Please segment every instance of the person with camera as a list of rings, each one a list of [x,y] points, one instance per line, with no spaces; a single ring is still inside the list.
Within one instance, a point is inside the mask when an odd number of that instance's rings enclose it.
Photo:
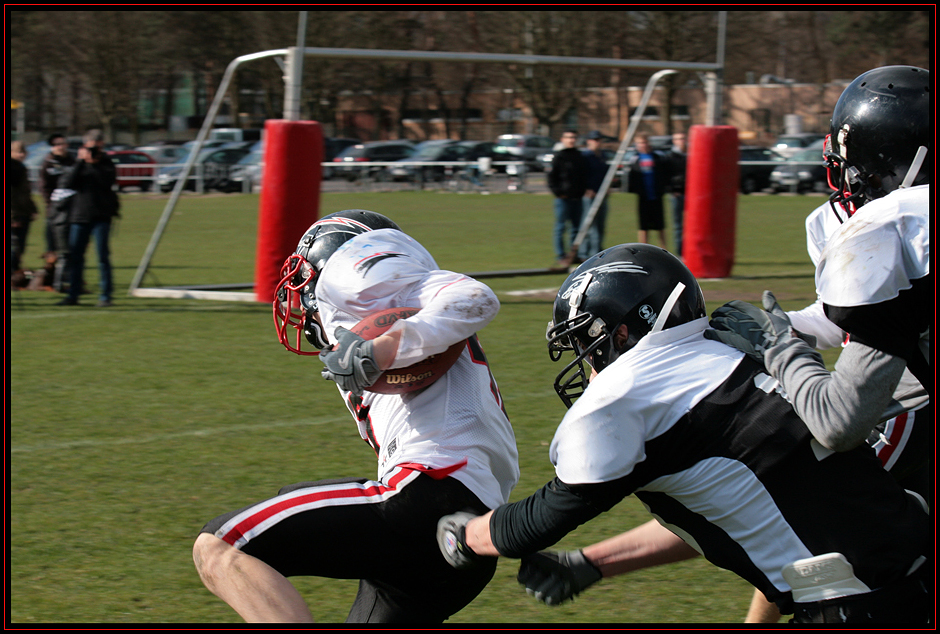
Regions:
[[[112,219],[119,215],[119,201],[113,187],[116,180],[116,168],[112,160],[103,150],[103,133],[95,128],[84,134],[84,146],[79,148],[74,166],[64,174],[60,182],[60,188],[74,190],[69,211],[69,287],[67,295],[58,305],[77,305],[82,288],[85,252],[92,235],[96,241],[100,278],[100,287],[98,307],[108,307],[112,305],[113,284],[109,245],[109,241]]]

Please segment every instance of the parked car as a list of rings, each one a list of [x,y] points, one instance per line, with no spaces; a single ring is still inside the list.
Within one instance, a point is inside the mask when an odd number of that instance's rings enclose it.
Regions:
[[[469,153],[467,160],[475,161],[485,157],[495,160],[502,154],[496,151],[497,146],[495,142],[489,141],[467,140],[465,141],[459,141],[458,145],[462,146],[467,148]]]
[[[496,140],[496,152],[500,154],[503,161],[525,161],[528,169],[536,171],[543,171],[543,164],[538,157],[552,150],[556,142],[552,138],[538,135],[518,134],[502,134]]]
[[[225,146],[206,149],[201,151],[194,164],[184,189],[195,190],[197,176],[201,171],[204,189],[218,188],[219,184],[227,179],[229,172],[235,164],[250,152],[241,142],[232,147]],[[165,167],[158,171],[156,181],[162,192],[168,192],[173,189],[183,170],[184,164]],[[179,162],[185,164],[188,159],[188,155]]]
[[[362,143],[360,139],[344,138],[324,137],[324,153],[323,162],[331,162],[341,152],[350,146]],[[334,176],[332,166],[323,166],[322,180],[328,180]]]
[[[357,165],[357,163],[384,162],[390,162],[411,156],[414,150],[414,145],[408,141],[376,141],[353,145],[340,152],[333,160],[334,166],[333,170],[336,175],[352,181],[364,176],[373,177],[385,170],[385,166],[371,166]]]
[[[741,193],[748,194],[764,190],[770,186],[770,178],[773,171],[785,158],[774,150],[769,148],[758,146],[742,146],[739,150],[739,170],[740,174],[739,187]]]
[[[813,192],[829,192],[829,188],[827,172],[822,155],[822,143],[817,147],[809,147],[795,154],[774,169],[770,175],[770,184],[775,193],[789,191],[798,193]]]
[[[107,153],[115,164],[117,175],[116,183],[120,192],[126,187],[137,187],[144,192],[149,191],[153,185],[156,168],[156,162],[153,157],[146,153],[135,150],[108,151]]]
[[[798,133],[794,134],[780,135],[772,148],[787,159],[802,149],[808,147],[814,143],[824,140],[825,135],[818,133]]]
[[[227,193],[238,192],[250,193],[262,185],[264,153],[263,149],[257,149],[244,156],[230,168],[226,176],[214,182],[213,188]]]
[[[148,154],[156,163],[165,164],[173,164],[180,163],[182,158],[188,155],[188,151],[180,145],[146,145],[135,148],[136,151],[142,152]]]
[[[423,181],[442,180],[445,173],[445,166],[417,166],[412,163],[419,162],[424,163],[444,161],[462,161],[468,153],[467,148],[459,147],[457,141],[449,139],[424,141],[414,146],[413,152],[410,156],[397,160],[394,165],[389,166],[381,173],[376,176],[381,179],[400,181],[409,181],[418,179]]]

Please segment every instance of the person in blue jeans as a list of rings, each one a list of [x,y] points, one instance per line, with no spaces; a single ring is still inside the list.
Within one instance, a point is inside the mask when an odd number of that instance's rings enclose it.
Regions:
[[[113,162],[103,150],[103,136],[100,130],[90,130],[84,137],[84,146],[79,149],[75,165],[62,177],[62,187],[74,191],[69,214],[69,287],[67,296],[58,305],[77,305],[81,293],[85,254],[90,238],[94,236],[96,244],[100,277],[100,289],[97,307],[108,307],[112,305],[113,283],[109,241],[112,219],[119,214],[119,201],[113,189],[116,178],[116,169]]]
[[[583,153],[588,167],[587,189],[583,201],[583,212],[586,216],[589,212],[602,185],[608,169],[608,165],[601,150],[601,145],[605,137],[600,131],[594,130],[588,134],[586,142],[587,148]],[[606,192],[579,251],[579,257],[583,260],[603,250],[603,242],[608,204]]]
[[[582,199],[587,189],[587,162],[577,146],[577,132],[567,129],[560,138],[564,148],[555,153],[547,180],[550,189],[555,197],[554,206],[554,214],[553,245],[558,266],[569,264],[567,258],[570,245],[580,228],[583,206]],[[570,227],[571,240],[566,243],[565,236]]]
[[[669,153],[671,175],[669,188],[671,196],[674,240],[675,249],[674,253],[681,258],[683,257],[683,231],[687,152],[688,154],[686,133],[677,132],[672,135],[672,141],[673,145]]]

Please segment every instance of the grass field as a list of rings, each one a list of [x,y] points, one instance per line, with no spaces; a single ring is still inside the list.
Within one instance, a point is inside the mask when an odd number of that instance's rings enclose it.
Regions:
[[[273,495],[282,484],[349,475],[375,477],[374,454],[360,439],[332,384],[319,378],[319,362],[287,353],[276,341],[269,305],[129,297],[125,293],[165,204],[165,196],[126,195],[112,245],[117,289],[114,308],[93,308],[95,295],[83,297],[84,307],[57,307],[55,293],[19,291],[9,297],[8,575],[7,616],[9,623],[123,624],[238,623],[237,615],[202,587],[191,562],[191,544],[203,523],[218,514]],[[551,609],[530,600],[515,580],[516,562],[502,559],[495,579],[483,594],[448,623],[717,623],[742,621],[752,592],[746,582],[699,559],[601,582],[572,604]],[[443,268],[466,272],[547,267],[551,262],[551,197],[527,194],[464,196],[432,192],[323,195],[321,214],[355,206],[385,213],[428,248]],[[552,301],[538,295],[513,295],[512,291],[558,288],[564,275],[487,279],[502,300],[501,314],[480,334],[516,431],[522,476],[512,499],[525,497],[553,476],[547,447],[565,410],[551,387],[557,368],[548,360],[543,339]],[[823,198],[743,196],[739,199],[736,263],[731,279],[702,282],[710,311],[732,297],[757,302],[764,287],[774,290],[785,309],[804,307],[815,298],[812,266],[805,252],[803,219]],[[254,266],[258,195],[183,197],[158,250],[144,285],[251,282]],[[296,584],[321,622],[342,622],[355,592],[356,582],[301,578]],[[650,519],[633,497],[566,537],[560,547],[582,546]],[[606,245],[636,240],[634,202],[629,194],[613,193]],[[38,266],[43,226],[34,224],[24,262]],[[93,291],[98,283],[94,254],[90,247],[86,277]]]

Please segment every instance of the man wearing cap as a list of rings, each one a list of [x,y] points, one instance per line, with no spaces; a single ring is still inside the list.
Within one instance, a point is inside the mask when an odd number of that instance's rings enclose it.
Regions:
[[[587,148],[583,153],[586,160],[588,170],[587,177],[587,188],[583,201],[584,215],[587,216],[601,187],[608,169],[608,165],[601,150],[601,144],[605,137],[599,130],[593,130],[588,134],[586,142]],[[608,209],[606,191],[579,252],[581,259],[586,259],[602,250],[606,217]]]

